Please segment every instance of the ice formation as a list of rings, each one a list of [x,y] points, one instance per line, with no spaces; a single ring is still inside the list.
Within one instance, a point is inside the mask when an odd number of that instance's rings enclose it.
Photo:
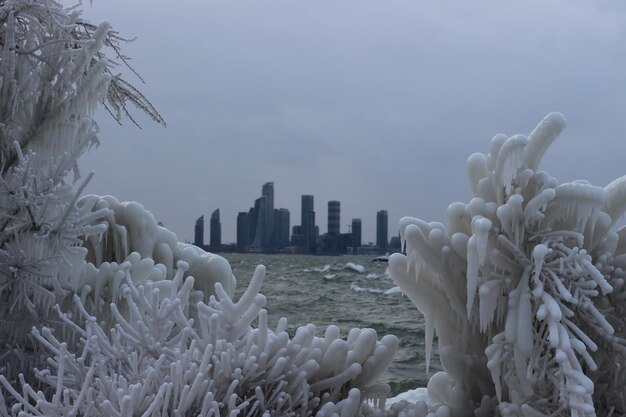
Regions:
[[[406,255],[394,254],[389,261],[392,278],[425,316],[426,358],[431,356],[433,336],[436,330],[443,372],[434,375],[428,383],[428,394],[432,402],[447,405],[453,416],[570,416],[621,415],[626,413],[625,369],[626,333],[624,277],[626,268],[626,228],[617,229],[616,224],[626,209],[626,176],[603,188],[581,181],[562,184],[539,168],[540,159],[565,127],[565,119],[560,113],[550,113],[528,137],[497,135],[492,140],[489,154],[472,154],[466,166],[473,196],[469,203],[453,203],[447,209],[447,225],[406,217],[399,222],[401,235],[406,244]]]

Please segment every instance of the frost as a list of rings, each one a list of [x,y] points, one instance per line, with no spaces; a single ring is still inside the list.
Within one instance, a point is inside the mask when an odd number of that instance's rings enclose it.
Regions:
[[[602,188],[583,181],[561,184],[539,168],[540,159],[565,126],[564,116],[553,112],[545,118],[529,136],[494,136],[489,155],[473,154],[468,161],[468,177],[474,197],[468,204],[454,203],[448,208],[448,226],[438,228],[440,246],[435,247],[424,237],[432,224],[416,219],[402,219],[399,232],[406,243],[407,255],[395,254],[390,258],[390,271],[393,279],[424,315],[427,358],[430,354],[433,326],[437,333],[441,360],[445,372],[433,376],[427,385],[431,402],[447,405],[452,416],[488,415],[515,416],[594,416],[626,413],[626,398],[623,365],[626,353],[624,276],[626,268],[626,248],[623,230],[616,232],[612,227],[626,210],[626,181],[622,178]],[[466,308],[457,308],[460,301]]]

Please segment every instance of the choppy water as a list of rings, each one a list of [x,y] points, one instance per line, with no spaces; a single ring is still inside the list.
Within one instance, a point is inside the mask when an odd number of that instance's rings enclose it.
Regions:
[[[292,336],[298,327],[311,323],[317,325],[318,335],[322,336],[327,326],[333,324],[337,325],[345,337],[351,328],[374,328],[380,338],[386,334],[395,334],[399,339],[399,348],[394,361],[384,378],[390,385],[394,394],[425,385],[430,375],[438,370],[438,357],[432,356],[430,374],[426,374],[424,355],[424,327],[421,315],[407,297],[396,290],[388,274],[386,263],[372,262],[372,256],[328,256],[237,254],[222,254],[230,263],[238,282],[236,298],[244,291],[256,266],[260,264],[266,265],[266,275],[261,292],[266,296],[270,327],[275,327],[281,316],[289,319],[288,331]],[[365,271],[361,273],[346,267],[348,263],[364,266]]]

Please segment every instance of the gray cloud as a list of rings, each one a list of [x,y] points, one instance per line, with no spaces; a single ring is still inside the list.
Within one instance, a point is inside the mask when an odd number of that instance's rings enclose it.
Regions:
[[[84,14],[95,21],[107,19],[124,34],[139,37],[127,50],[136,68],[149,83],[142,88],[169,122],[165,130],[141,118],[143,129],[116,126],[103,112],[100,116],[102,146],[82,159],[82,171],[97,171],[89,191],[139,201],[183,239],[192,239],[194,218],[220,207],[225,241],[235,240],[235,213],[249,208],[265,181],[275,181],[276,205],[291,209],[293,225],[299,223],[300,193],[315,194],[318,223],[324,232],[326,228],[326,201],[338,198],[342,203],[342,230],[352,217],[363,217],[364,239],[375,240],[375,211],[385,208],[390,212],[390,229],[404,214],[442,221],[448,203],[468,199],[465,162],[470,153],[488,150],[490,138],[497,133],[528,133],[549,111],[560,110],[568,120],[568,128],[548,152],[542,166],[562,181],[586,178],[600,186],[626,173],[622,155],[626,150],[626,10],[620,1],[597,2],[564,0],[516,2],[399,1],[350,0],[346,1],[182,1],[178,2],[101,0]]]

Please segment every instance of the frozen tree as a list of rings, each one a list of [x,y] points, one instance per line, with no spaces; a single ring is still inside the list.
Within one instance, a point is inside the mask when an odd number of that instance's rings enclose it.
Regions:
[[[74,168],[76,160],[85,149],[97,143],[97,126],[91,116],[100,102],[111,110],[119,121],[124,113],[130,116],[126,108],[126,102],[132,102],[158,122],[164,124],[163,119],[143,95],[119,75],[112,74],[115,67],[129,61],[120,51],[120,42],[125,41],[105,22],[96,26],[80,18],[79,7],[66,8],[54,0],[2,0],[0,4],[0,94],[0,147],[4,173],[19,162],[16,142],[24,153],[32,151],[37,155],[40,170],[49,165],[52,170]],[[60,168],[52,162],[62,158],[66,161]],[[112,53],[105,55],[104,49],[109,49]]]
[[[428,393],[434,403],[446,404],[454,416],[489,415],[538,417],[543,416],[601,416],[626,413],[626,378],[624,364],[626,353],[626,321],[624,279],[626,267],[626,228],[617,229],[616,224],[626,209],[626,176],[602,188],[584,181],[562,184],[539,168],[541,158],[566,125],[562,114],[552,112],[527,137],[498,135],[492,139],[489,154],[472,154],[467,163],[469,182],[474,196],[469,203],[452,203],[447,210],[447,224],[430,223],[414,218],[403,218],[400,223],[401,234],[406,243],[407,255],[395,254],[389,259],[392,277],[425,316],[426,356],[431,357],[433,335],[437,332],[440,358],[445,372],[435,374],[428,383]]]

